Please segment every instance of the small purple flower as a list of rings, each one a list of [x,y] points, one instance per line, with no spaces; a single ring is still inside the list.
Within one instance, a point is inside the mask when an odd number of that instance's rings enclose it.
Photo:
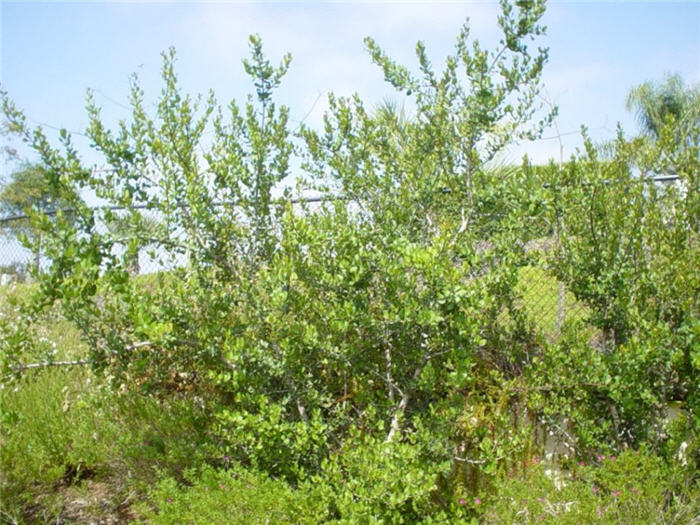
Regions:
[[[222,491],[224,488],[223,484],[219,484],[219,487]]]
[[[608,458],[612,461],[615,461],[616,460],[616,456],[614,455],[612,455]]]
[[[600,454],[602,455],[598,455],[597,458],[600,461],[605,461],[606,457],[607,456]]]
[[[467,501],[463,498],[460,498],[459,500],[459,504],[462,505],[466,505]]]
[[[168,498],[167,501],[167,503],[172,503],[173,501],[173,499],[172,498]]]
[[[532,461],[535,464],[539,464],[541,460],[540,459],[539,457],[534,457]]]
[[[594,484],[593,486],[592,484],[591,490],[593,494],[597,495],[599,494],[599,490],[597,486]]]
[[[538,497],[537,500],[538,502],[542,503],[546,500],[542,497]]]
[[[477,498],[474,499],[474,501],[475,505],[479,505],[483,502],[482,501],[481,499],[477,497]]]
[[[634,487],[630,487],[630,491],[634,493],[638,493],[640,491]]]
[[[578,466],[581,467],[585,466],[585,463],[583,461],[579,461],[581,462],[578,462]]]
[[[618,490],[614,490],[612,493],[613,497],[617,498],[620,494],[620,491]]]

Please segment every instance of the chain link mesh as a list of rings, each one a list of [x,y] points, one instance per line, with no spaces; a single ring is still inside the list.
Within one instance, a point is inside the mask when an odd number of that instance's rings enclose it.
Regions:
[[[572,293],[541,265],[524,267],[519,270],[518,291],[523,303],[519,305],[544,336],[550,339],[556,338],[567,320],[584,320],[588,313],[587,307],[576,299]],[[0,287],[15,282],[24,282],[30,279],[31,271],[38,265],[40,270],[49,266],[50,261],[40,253],[34,253],[17,239],[17,234],[22,231],[29,235],[26,225],[28,217],[20,216],[0,220]],[[184,250],[165,250],[147,242],[148,234],[139,243],[138,256],[133,258],[129,268],[132,273],[142,275],[169,270],[186,264],[187,256]],[[145,229],[150,224],[158,224],[162,219],[158,212],[151,210],[139,210]],[[169,229],[167,234],[174,244],[185,235],[181,229]],[[115,255],[122,255],[129,238],[129,230],[124,230],[124,243],[118,243],[115,249]],[[526,246],[526,250],[547,251],[552,243],[539,241],[536,246]],[[109,208],[116,217],[123,217],[128,209]],[[103,234],[110,228],[103,221],[98,221],[97,230]]]

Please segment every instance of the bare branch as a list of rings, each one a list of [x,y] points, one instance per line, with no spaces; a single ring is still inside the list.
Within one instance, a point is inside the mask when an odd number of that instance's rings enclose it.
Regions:
[[[26,364],[21,365],[17,365],[11,368],[13,372],[17,373],[25,370],[42,368],[49,367],[72,366],[79,366],[86,365],[93,362],[90,360],[73,360],[69,361],[50,361]]]
[[[51,367],[60,367],[81,366],[93,364],[96,361],[92,359],[82,359],[80,360],[50,361],[15,365],[10,368],[13,373],[19,373],[27,370]],[[161,344],[162,343],[151,341],[139,341],[131,344],[125,347],[125,351],[132,351],[137,349]],[[197,342],[191,340],[179,339],[171,342],[175,344],[182,345],[196,346]],[[118,351],[110,351],[109,355],[119,355]]]

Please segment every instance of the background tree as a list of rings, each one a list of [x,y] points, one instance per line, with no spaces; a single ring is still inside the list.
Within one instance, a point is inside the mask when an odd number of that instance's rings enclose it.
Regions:
[[[627,109],[634,112],[641,127],[645,134],[655,140],[659,138],[661,130],[665,124],[672,124],[681,132],[689,130],[700,121],[700,85],[686,86],[679,74],[666,76],[662,82],[647,81],[631,89],[627,98]]]
[[[46,168],[42,164],[25,162],[11,174],[9,180],[0,191],[0,212],[7,216],[17,216],[25,215],[28,210],[41,211],[52,211],[59,207],[65,205],[65,199],[50,185],[46,176]],[[32,226],[30,220],[26,218],[7,221],[2,224],[2,234],[21,240],[24,236],[32,247],[35,267],[39,270],[41,255],[41,232],[36,228]]]
[[[141,270],[139,258],[140,251],[155,242],[159,235],[161,226],[158,220],[152,217],[148,217],[138,213],[130,213],[126,215],[120,215],[114,214],[109,216],[106,220],[107,229],[117,238],[121,238],[125,251],[125,265],[131,275],[139,275]]]

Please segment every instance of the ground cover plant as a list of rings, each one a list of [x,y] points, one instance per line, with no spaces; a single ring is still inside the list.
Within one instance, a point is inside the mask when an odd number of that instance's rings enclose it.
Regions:
[[[484,50],[464,26],[442,71],[432,67],[423,43],[416,45],[416,71],[391,60],[371,38],[366,47],[388,82],[412,101],[408,115],[389,104],[371,111],[361,99],[330,96],[323,128],[288,131],[288,109],[273,102],[292,57],[271,63],[255,35],[244,68],[255,88],[247,101],[221,108],[212,97],[190,97],[179,89],[174,50],[163,53],[163,90],[151,116],[137,77],[131,79],[131,118],[108,130],[92,97],[88,96],[88,135],[111,169],[92,171],[63,131],[56,146],[3,95],[4,119],[39,154],[47,184],[62,206],[53,213],[29,209],[33,236],[24,240],[49,261],[30,285],[19,285],[3,299],[0,346],[2,370],[2,513],[7,521],[99,520],[99,506],[114,521],[233,523],[603,522],[646,523],[696,519],[698,494],[699,251],[698,150],[699,120],[666,118],[655,137],[619,138],[602,151],[591,145],[563,164],[498,168],[497,155],[511,140],[537,137],[555,116],[538,98],[547,50],[530,50],[543,29],[544,2],[502,2],[500,47]],[[538,317],[527,281],[546,279],[546,302],[579,308],[567,321]],[[275,199],[272,192],[299,163],[299,191],[311,189],[329,196],[315,207],[297,200],[292,189]],[[135,262],[143,249],[172,266],[150,276],[137,276]],[[648,175],[672,172],[680,181],[676,188],[658,188]],[[89,207],[80,195],[91,192],[126,211]],[[41,338],[50,326],[68,336],[55,348]],[[89,499],[106,486],[109,498]],[[144,208],[159,218],[147,221]],[[670,404],[681,407],[671,419]]]

